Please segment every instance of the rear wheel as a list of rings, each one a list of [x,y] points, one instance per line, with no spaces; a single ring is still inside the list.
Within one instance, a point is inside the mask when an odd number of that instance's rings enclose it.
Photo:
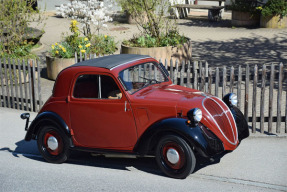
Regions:
[[[187,177],[190,173],[192,173],[195,167],[196,161],[195,155],[190,147],[186,142],[185,140],[180,137],[173,135],[166,135],[161,138],[157,146],[156,151],[156,160],[158,165],[163,172],[167,175],[173,178],[183,179]]]
[[[44,158],[47,161],[51,163],[62,163],[66,161],[68,159],[69,155],[69,144],[68,139],[65,133],[56,126],[54,125],[47,125],[49,126],[44,126],[39,132],[38,134],[37,141],[38,148],[41,154]]]

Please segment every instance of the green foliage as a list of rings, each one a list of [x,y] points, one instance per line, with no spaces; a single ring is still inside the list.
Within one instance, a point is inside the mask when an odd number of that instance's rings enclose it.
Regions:
[[[226,7],[231,10],[243,12],[248,12],[253,14],[258,13],[258,10],[256,9],[257,5],[257,0],[232,0],[232,4],[230,6]]]
[[[124,41],[125,45],[130,44],[141,46],[144,47],[162,46],[172,44],[176,44],[176,41],[172,35],[174,30],[178,34],[178,30],[176,27],[176,21],[173,19],[168,19],[165,14],[168,10],[170,6],[169,1],[165,0],[118,0],[119,4],[123,7],[121,8],[129,13],[130,13],[133,18],[137,23],[142,35],[140,37],[130,40],[131,42]]]
[[[183,43],[187,42],[187,38],[181,35],[176,31],[170,31],[169,33],[165,35],[163,33],[158,40],[158,38],[151,37],[150,35],[142,35],[138,37],[136,37],[128,41],[123,41],[123,44],[127,46],[134,47],[147,47],[145,48],[152,47],[157,47],[172,46],[176,46]]]
[[[4,48],[1,47],[2,45],[0,44],[0,58],[36,58],[37,56],[35,54],[31,53],[32,47],[33,49],[36,45],[35,46],[33,42],[27,42],[27,40],[24,40],[20,45],[13,47],[15,48],[10,50],[12,51],[9,53],[6,52]]]
[[[93,35],[91,38],[91,52],[97,55],[100,55],[113,54],[117,49],[116,43],[113,37],[106,35]]]
[[[37,10],[33,10],[32,6],[35,0],[29,0],[31,1],[23,0],[1,0],[0,3],[0,57],[6,56],[13,57],[21,57],[31,55],[30,51],[33,45],[33,42],[26,42],[23,40],[27,39],[27,35],[25,38],[25,34],[28,33],[27,31],[29,24],[29,22],[33,21],[42,22],[44,17],[41,17]],[[33,40],[33,34],[29,33],[29,39]]]
[[[70,30],[72,33],[72,35],[67,36],[65,39],[66,42],[72,47],[76,48],[78,45],[78,38],[80,34],[79,29],[77,25],[78,25],[78,22],[76,20],[72,20],[70,24]]]
[[[272,16],[278,16],[283,17],[287,15],[287,1],[285,0],[270,0],[262,7],[258,7],[259,10],[261,10],[261,13],[263,17]]]
[[[77,45],[78,46],[74,47],[76,52],[79,54],[81,52],[83,54],[87,53],[88,54],[90,53],[91,45],[91,44],[88,38],[86,37],[79,37],[76,39],[76,43]]]
[[[65,58],[72,58],[74,57],[74,53],[75,53],[73,48],[66,42],[61,42],[63,43],[55,43],[55,45],[52,45],[52,51],[51,49],[50,53],[52,57]]]
[[[99,55],[110,54],[114,53],[117,49],[117,47],[113,37],[105,35],[92,35],[88,37],[79,37],[79,29],[77,26],[78,24],[76,20],[72,20],[70,26],[70,30],[72,34],[66,37],[64,37],[64,41],[63,42],[55,43],[51,48],[50,52],[51,56],[55,57],[64,58],[73,58],[76,51],[79,57],[80,53],[85,54],[89,54],[91,53]]]
[[[75,54],[76,51],[79,56],[81,51],[82,55],[83,54],[87,53],[88,55],[90,52],[91,44],[88,38],[86,37],[79,37],[79,32],[78,23],[76,20],[72,20],[70,26],[70,30],[72,33],[72,34],[66,37],[64,37],[64,41],[62,42],[58,42],[54,44],[51,46],[50,55],[54,57],[65,58],[72,58],[76,55]]]

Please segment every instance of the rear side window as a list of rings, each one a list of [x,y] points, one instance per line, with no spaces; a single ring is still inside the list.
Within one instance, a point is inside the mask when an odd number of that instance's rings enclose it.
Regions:
[[[99,92],[98,94],[99,86],[99,75],[82,75],[78,77],[78,78],[75,85],[73,95],[76,98],[99,98]]]
[[[118,99],[122,98],[122,94],[119,88],[113,78],[109,76],[105,75],[92,75],[88,74],[86,75],[80,75],[77,80],[74,87],[73,96],[76,98],[100,99]]]

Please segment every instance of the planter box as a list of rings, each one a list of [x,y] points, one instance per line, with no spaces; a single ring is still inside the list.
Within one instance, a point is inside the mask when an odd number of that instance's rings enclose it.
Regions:
[[[273,16],[265,17],[261,16],[260,21],[260,27],[265,28],[286,28],[287,24],[287,18],[286,16],[282,18],[279,16]]]
[[[191,60],[192,56],[192,50],[191,41],[188,41],[188,42],[181,45],[175,47],[171,46],[163,47],[140,48],[141,47],[129,47],[122,44],[121,47],[121,54],[133,54],[148,55],[158,60],[161,59],[163,63],[165,58],[169,61],[171,58],[175,61],[177,58],[180,62],[184,60]],[[173,62],[174,67],[175,66],[175,62]]]
[[[232,11],[232,20],[231,22],[232,26],[241,27],[258,26],[259,26],[260,20],[260,16],[258,15],[252,15],[251,13],[247,12]]]
[[[46,56],[47,71],[47,75],[49,79],[54,80],[56,80],[57,77],[60,72],[64,69],[74,64],[75,64],[75,58],[56,58],[48,56]]]

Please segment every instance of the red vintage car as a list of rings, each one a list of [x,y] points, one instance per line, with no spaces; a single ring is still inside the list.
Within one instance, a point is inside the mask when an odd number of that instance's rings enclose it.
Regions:
[[[27,119],[26,126],[27,133],[25,137],[26,142],[36,138],[39,150],[46,161],[53,163],[61,163],[67,161],[70,150],[80,150],[102,154],[111,153],[133,154],[140,156],[151,155],[155,157],[159,167],[167,175],[174,178],[185,178],[194,170],[196,163],[195,153],[205,157],[211,157],[222,152],[236,149],[240,141],[249,136],[249,132],[246,120],[240,110],[236,106],[238,97],[234,94],[228,94],[222,100],[214,96],[192,89],[172,84],[167,71],[159,62],[149,56],[121,54],[98,58],[81,62],[63,70],[57,77],[52,94],[30,126],[28,126],[29,114],[25,113],[21,115],[22,119]]]

